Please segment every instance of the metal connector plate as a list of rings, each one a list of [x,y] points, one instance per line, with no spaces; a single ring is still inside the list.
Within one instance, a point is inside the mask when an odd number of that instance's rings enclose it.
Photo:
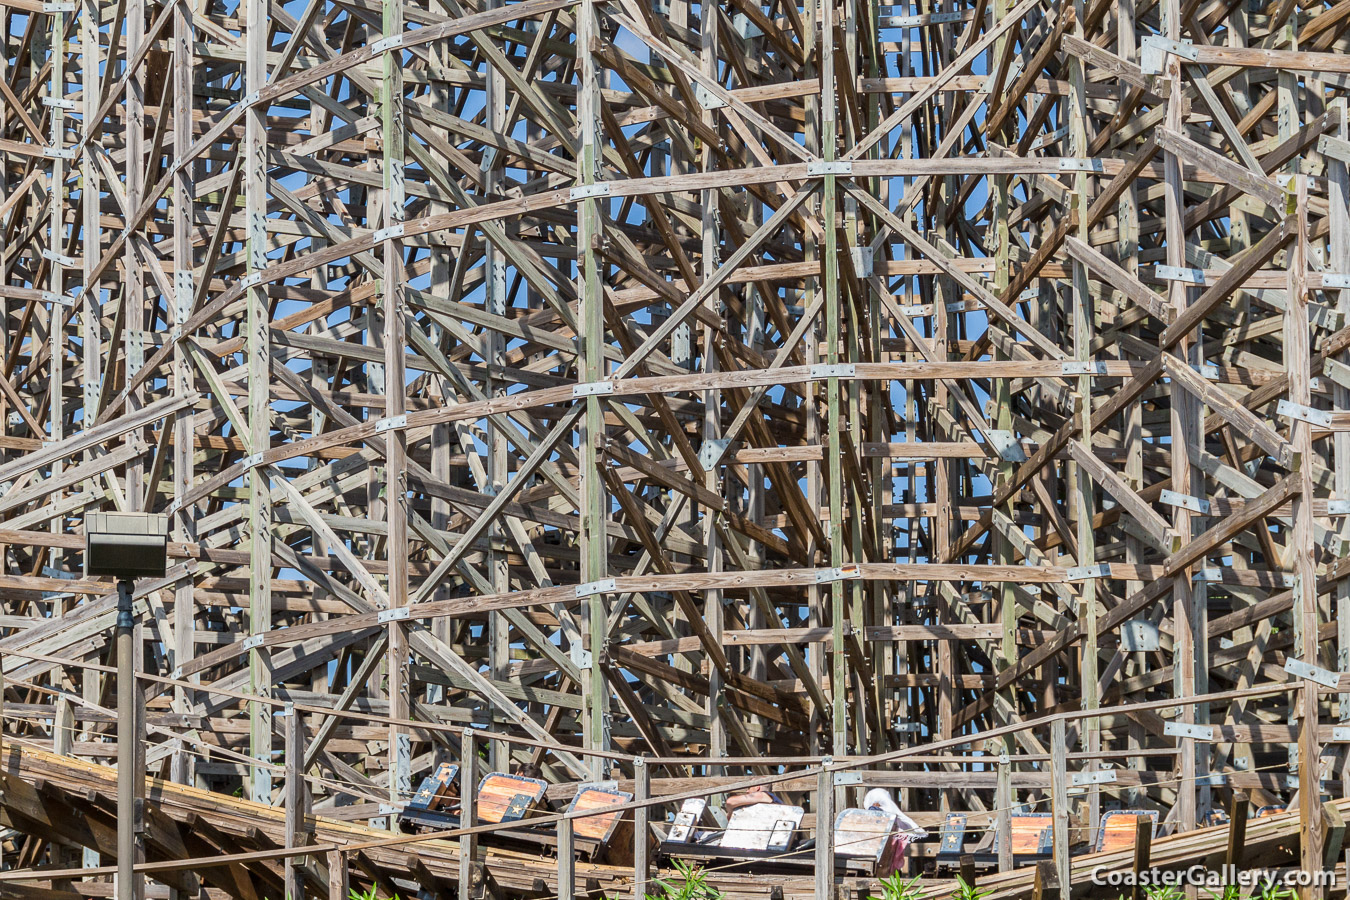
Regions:
[[[807,163],[807,174],[811,177],[822,177],[828,175],[851,175],[853,171],[853,161],[828,161],[818,160]]]
[[[1164,734],[1170,736],[1209,741],[1214,740],[1214,730],[1212,726],[1202,725],[1180,722],[1166,722],[1164,726]]]
[[[1335,688],[1339,686],[1340,678],[1339,673],[1328,670],[1294,658],[1288,658],[1284,666],[1284,670],[1297,677],[1313,681],[1326,687]]]
[[[602,381],[600,382],[591,382],[574,385],[572,389],[572,396],[576,398],[592,396],[613,394],[614,390],[614,383],[609,381]]]
[[[607,182],[598,182],[593,184],[583,185],[572,188],[569,192],[569,200],[574,201],[610,195],[610,184]]]

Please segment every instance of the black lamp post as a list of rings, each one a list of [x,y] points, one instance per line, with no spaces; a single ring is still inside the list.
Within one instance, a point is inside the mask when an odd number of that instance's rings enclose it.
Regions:
[[[118,606],[116,629],[118,729],[117,738],[118,779],[117,900],[133,900],[139,894],[135,889],[135,776],[137,745],[133,632],[133,580],[138,577],[163,577],[167,567],[167,520],[165,516],[143,513],[89,513],[85,520],[85,576],[112,576],[117,578]]]

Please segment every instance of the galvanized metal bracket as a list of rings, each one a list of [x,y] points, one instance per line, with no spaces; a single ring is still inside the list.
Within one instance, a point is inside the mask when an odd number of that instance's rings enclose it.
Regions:
[[[1220,377],[1220,372],[1217,366],[1210,364],[1203,364],[1201,365],[1191,365],[1192,370],[1207,380],[1218,380]]]
[[[571,188],[569,192],[569,201],[575,201],[610,195],[610,184],[607,182],[597,182],[591,184],[583,185]]]
[[[859,276],[864,278],[869,277],[874,273],[874,249],[870,246],[851,247],[851,257],[854,269]]]
[[[991,446],[1003,460],[1013,462],[1024,462],[1027,457],[1013,431],[991,429],[984,432]]]
[[[406,414],[401,414],[396,416],[382,418],[376,421],[375,428],[375,433],[378,434],[388,431],[405,427],[407,424],[407,418]]]
[[[762,29],[757,25],[744,13],[736,13],[732,18],[733,27],[742,39],[747,40],[764,35]]]
[[[1199,740],[1210,741],[1214,740],[1214,730],[1212,726],[1180,722],[1166,722],[1164,726],[1164,735]]]
[[[387,51],[402,47],[404,43],[404,35],[400,34],[375,41],[369,45],[369,49],[372,56],[379,55]]]
[[[704,439],[698,453],[698,459],[704,471],[713,471],[724,455],[731,442],[728,438]]]
[[[830,161],[818,160],[807,163],[807,176],[812,177],[821,177],[829,175],[853,175],[853,161]]]
[[[960,22],[963,18],[963,12],[941,12],[937,13],[914,15],[889,15],[879,16],[878,27],[896,27],[900,28],[919,27],[926,25],[944,24]]]
[[[713,110],[726,107],[728,104],[725,100],[718,96],[704,85],[696,82],[694,86],[695,97],[696,101],[702,109],[709,110]]]
[[[855,364],[818,364],[810,367],[809,376],[812,380],[817,380],[831,378],[855,378],[856,370]]]
[[[1111,574],[1110,564],[1098,564],[1100,565],[1071,567],[1066,570],[1066,581],[1079,581],[1103,578],[1109,578]]]
[[[1152,652],[1160,649],[1160,633],[1157,625],[1146,619],[1131,619],[1123,623],[1120,635],[1120,648],[1127,652]]]
[[[837,581],[861,579],[862,573],[859,565],[855,563],[837,567],[817,570],[814,577],[816,583],[828,583]]]
[[[1288,673],[1300,678],[1306,679],[1330,688],[1339,687],[1340,679],[1339,673],[1328,670],[1295,658],[1290,658],[1285,661],[1284,670]]]
[[[1158,279],[1168,281],[1177,281],[1199,285],[1205,284],[1205,273],[1204,269],[1178,267],[1160,264],[1155,267],[1155,275]]]
[[[1105,173],[1104,160],[1099,158],[1066,158],[1059,159],[1058,167],[1060,171],[1072,172]]]
[[[614,383],[610,381],[601,381],[597,382],[591,382],[574,385],[572,389],[572,394],[573,398],[578,398],[603,395],[609,395],[614,393]]]
[[[1160,492],[1159,499],[1163,504],[1187,509],[1200,514],[1209,515],[1211,511],[1211,505],[1208,500],[1165,489]]]
[[[575,589],[575,597],[581,598],[613,591],[616,585],[615,578],[608,578],[595,581],[578,584]]]
[[[1332,423],[1332,414],[1324,410],[1320,410],[1301,404],[1293,403],[1282,398],[1277,405],[1277,413],[1285,417],[1299,420],[1328,429]]]
[[[1140,64],[1142,75],[1164,75],[1166,64],[1166,55],[1170,53],[1192,62],[1198,61],[1198,49],[1189,42],[1181,42],[1155,35],[1145,36],[1142,42]]]

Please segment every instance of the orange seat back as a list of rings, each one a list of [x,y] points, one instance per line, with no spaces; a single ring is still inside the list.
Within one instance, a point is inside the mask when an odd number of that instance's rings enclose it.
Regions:
[[[1099,827],[1095,852],[1108,852],[1134,849],[1136,844],[1138,826],[1141,821],[1147,821],[1156,826],[1158,816],[1156,812],[1148,810],[1114,810],[1103,814]]]
[[[1015,855],[1033,855],[1047,852],[1047,847],[1053,847],[1052,820],[1046,815],[1015,816],[1010,817],[1010,827],[1012,850]]]
[[[479,823],[492,824],[521,819],[532,813],[543,797],[547,785],[543,780],[494,772],[486,775],[480,783],[476,799],[476,818]]]
[[[621,805],[631,800],[633,795],[622,792],[603,790],[585,786],[578,791],[569,808],[569,812],[583,812]],[[616,811],[574,819],[574,834],[578,838],[603,842],[607,840],[621,817],[621,812]]]

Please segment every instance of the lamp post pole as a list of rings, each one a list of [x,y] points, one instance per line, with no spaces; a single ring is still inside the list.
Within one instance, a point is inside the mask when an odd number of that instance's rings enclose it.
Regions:
[[[118,726],[117,743],[118,777],[117,900],[135,900],[137,894],[133,869],[135,862],[135,772],[137,755],[135,717],[134,627],[131,580],[122,578],[117,581],[118,605],[116,628]]]
[[[116,900],[137,900],[143,893],[134,870],[141,817],[136,805],[143,795],[144,758],[141,753],[138,700],[140,693],[136,679],[134,616],[133,611],[133,579],[137,577],[163,578],[167,570],[167,519],[163,514],[90,512],[86,517],[84,567],[86,577],[109,576],[116,578],[118,597],[115,642],[117,661],[117,767],[118,779]]]

